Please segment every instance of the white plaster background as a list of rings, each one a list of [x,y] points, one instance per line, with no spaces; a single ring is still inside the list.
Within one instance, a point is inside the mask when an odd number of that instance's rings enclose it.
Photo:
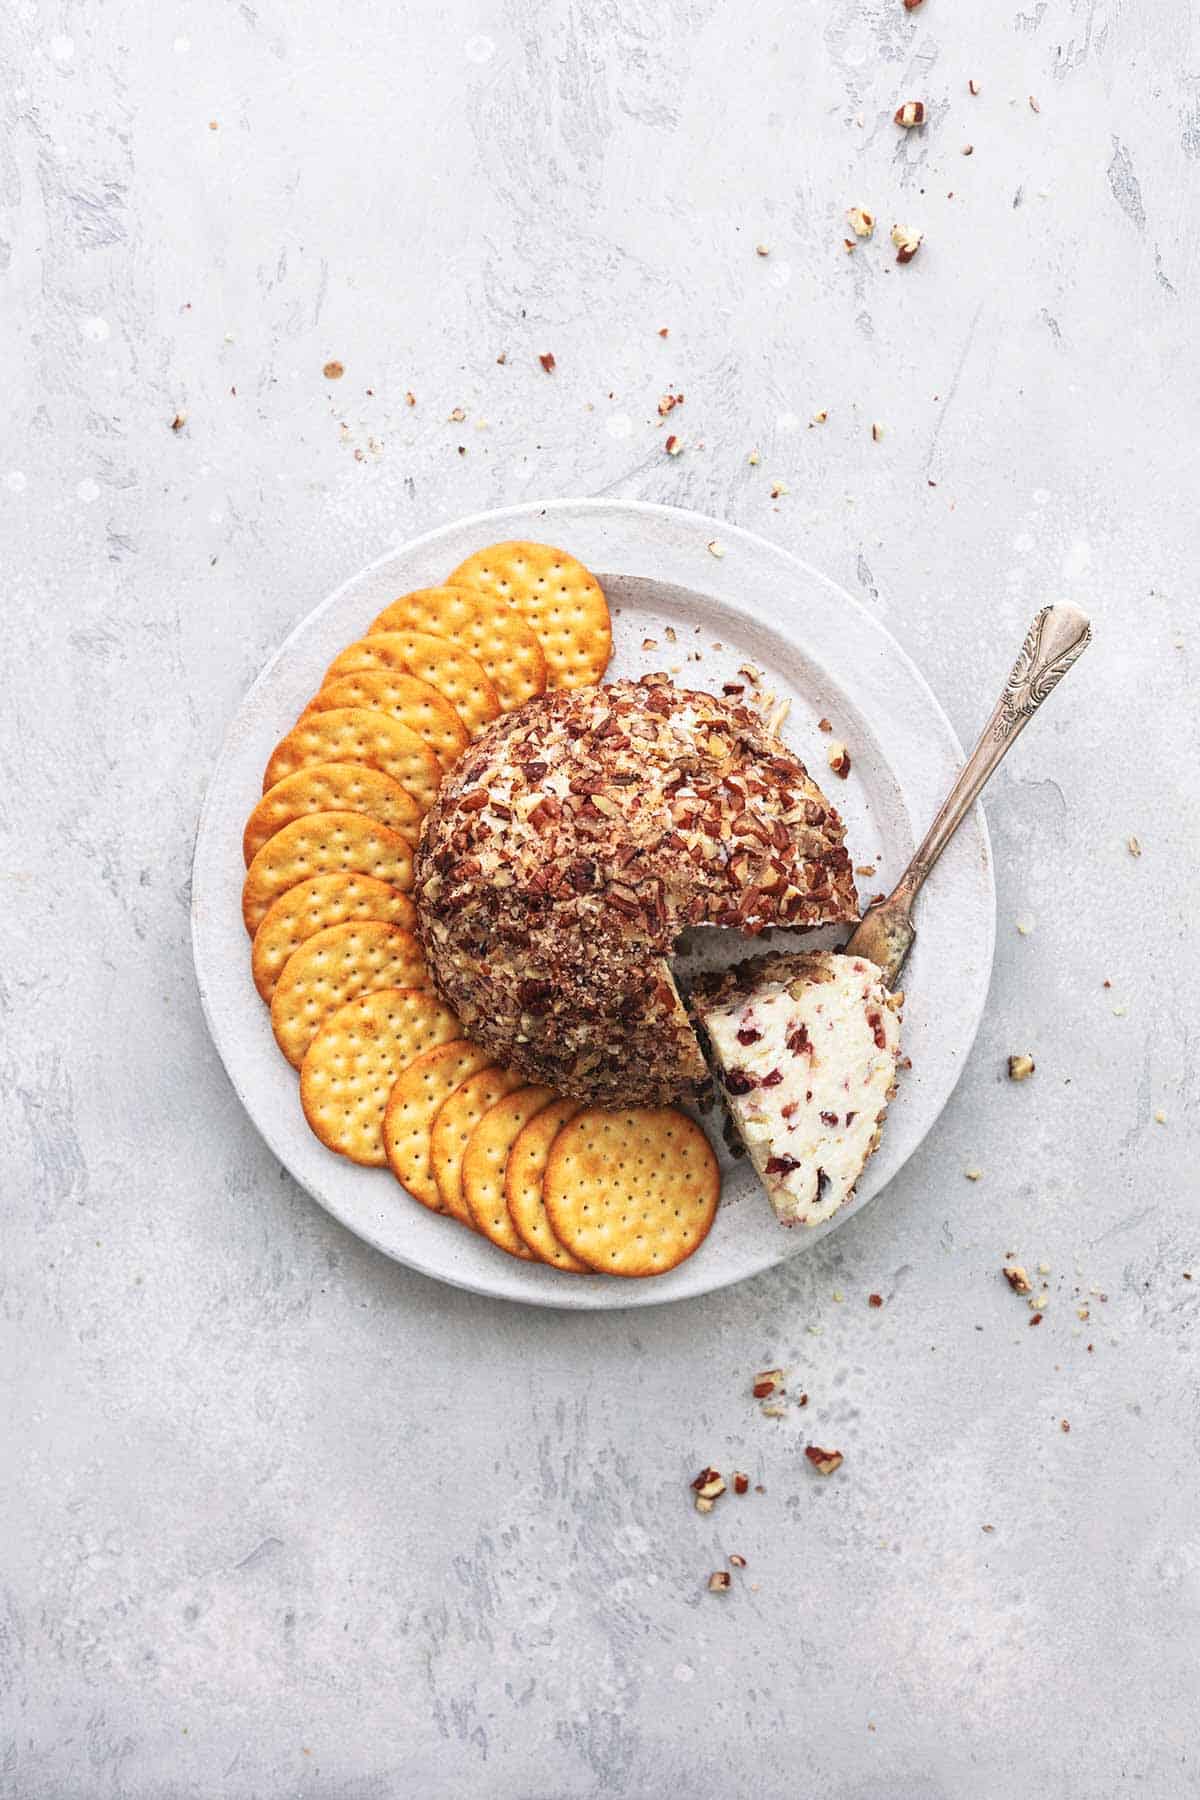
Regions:
[[[735,0],[277,1],[16,0],[0,22],[0,291],[3,295],[0,1093],[0,1791],[21,1800],[325,1797],[828,1796],[835,1800],[1196,1793],[1200,1246],[1197,1233],[1195,428],[1200,44],[1185,0],[1026,0],[1024,8],[871,0]],[[363,1249],[293,1188],[243,1118],[202,1029],[186,930],[191,832],[220,737],[261,662],[299,616],[362,563],[442,519],[521,498],[570,493],[631,495],[706,509],[778,538],[863,597],[909,649],[969,738],[1035,606],[1062,594],[1094,611],[1097,643],[998,777],[987,806],[998,862],[1000,937],[989,1019],[945,1119],[890,1193],[809,1258],[711,1300],[627,1317],[538,1314],[436,1287]],[[697,1517],[685,1483],[704,1461],[748,1468],[769,1491]],[[811,1408],[777,1423],[752,1412],[747,1377],[775,1360],[793,1367]],[[1052,1266],[1041,1330],[996,1275],[1006,1250]],[[654,403],[682,389],[683,457],[665,458]],[[877,241],[843,254],[844,208],[859,201],[880,216]],[[917,262],[898,270],[885,241],[894,218],[927,231]],[[847,1452],[837,1478],[813,1479],[799,1451],[811,1438]],[[703,1585],[730,1550],[750,1563],[725,1599]],[[891,111],[919,93],[931,123],[902,138]],[[1022,1088],[1002,1073],[1017,1048],[1040,1065]],[[1072,1285],[1106,1292],[1080,1325]]]

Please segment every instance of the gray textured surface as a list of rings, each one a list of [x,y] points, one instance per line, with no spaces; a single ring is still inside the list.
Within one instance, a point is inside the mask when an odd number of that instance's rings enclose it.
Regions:
[[[61,3],[7,9],[0,184],[6,375],[0,502],[4,552],[3,893],[0,1788],[20,1798],[756,1795],[992,1797],[1194,1793],[1199,1586],[1196,1268],[1195,791],[1196,43],[1187,6],[1029,0],[1025,10],[833,0],[795,6],[517,4]],[[350,571],[409,533],[486,504],[564,491],[624,493],[702,507],[777,536],[864,597],[904,640],[967,736],[1029,613],[1049,593],[1091,605],[1099,640],[1000,777],[988,806],[1000,874],[1000,941],[989,1021],[945,1120],[887,1197],[806,1260],[711,1300],[630,1317],[535,1314],[438,1288],[361,1248],[281,1178],[229,1093],[194,1001],[186,931],[190,838],[207,771],[246,684],[290,624]],[[843,208],[857,201],[929,233],[917,262],[898,271],[883,240],[843,255]],[[749,1468],[769,1490],[697,1518],[685,1482],[704,1460]],[[765,1360],[792,1365],[811,1407],[780,1422],[753,1414],[746,1379]],[[995,1275],[1006,1249],[1053,1267],[1041,1330]],[[660,454],[653,403],[667,385],[685,391],[683,457]],[[838,1477],[811,1478],[798,1453],[810,1436],[847,1452]],[[899,139],[890,112],[918,91],[931,107],[925,134]],[[729,1550],[750,1560],[725,1599],[702,1585]],[[1039,1058],[1033,1082],[1009,1086],[1002,1058],[1019,1047]],[[1106,1292],[1078,1322],[1073,1285]]]

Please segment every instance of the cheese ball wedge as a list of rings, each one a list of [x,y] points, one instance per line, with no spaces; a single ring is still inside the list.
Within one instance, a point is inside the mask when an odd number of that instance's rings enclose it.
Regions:
[[[729,1113],[782,1224],[825,1223],[849,1199],[868,1160],[878,1145],[887,1106],[894,1090],[900,1039],[900,996],[888,993],[877,966],[863,958],[829,953],[770,955],[745,962],[719,976],[700,978],[692,988],[692,1005],[709,1045],[711,1061]]]

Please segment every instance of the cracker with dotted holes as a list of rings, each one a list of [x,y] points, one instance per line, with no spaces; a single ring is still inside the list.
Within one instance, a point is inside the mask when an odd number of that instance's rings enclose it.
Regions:
[[[414,930],[416,914],[412,901],[386,882],[365,875],[336,873],[313,877],[285,891],[270,905],[254,936],[252,951],[252,976],[260,996],[269,1005],[278,979],[288,959],[301,945],[326,928],[353,920],[373,920]]]
[[[253,937],[272,902],[285,891],[314,876],[333,872],[368,874],[405,893],[411,889],[413,880],[412,843],[408,837],[359,813],[332,811],[310,814],[296,820],[272,836],[254,858],[245,877],[242,902],[244,923]]]
[[[560,1242],[593,1270],[629,1277],[646,1277],[666,1272],[692,1255],[707,1235],[716,1213],[720,1189],[718,1161],[699,1126],[673,1107],[612,1112],[591,1107],[562,1128],[551,1149],[542,1186],[549,1223]]]
[[[278,1046],[288,1061],[298,1068],[319,1026],[330,1013],[360,994],[385,987],[427,988],[431,985],[421,947],[413,934],[404,928],[377,921],[352,921],[328,927],[311,938],[290,957],[275,987],[271,1005],[272,1027]]]
[[[358,670],[326,683],[306,708],[306,713],[344,707],[359,707],[386,712],[420,736],[445,770],[452,766],[470,742],[470,735],[454,707],[432,685],[402,670]]]
[[[312,764],[339,762],[363,764],[383,770],[407,789],[424,813],[432,804],[443,774],[439,760],[416,733],[385,712],[356,707],[341,707],[304,714],[272,753],[264,778],[264,793],[295,770]]]
[[[382,771],[355,763],[318,763],[297,770],[267,791],[251,813],[244,832],[243,853],[247,867],[267,840],[294,819],[314,812],[337,811],[360,812],[416,840],[423,814],[416,801],[400,783]]]
[[[347,646],[331,663],[325,675],[323,685],[364,669],[391,670],[410,673],[434,687],[455,709],[473,738],[501,713],[496,688],[478,660],[448,640],[431,633],[409,630],[378,631]]]
[[[383,1138],[387,1161],[394,1174],[415,1198],[432,1211],[445,1211],[432,1163],[432,1128],[442,1106],[466,1080],[489,1064],[490,1054],[463,1038],[457,1038],[424,1052],[400,1074],[393,1088],[384,1118]]]
[[[521,541],[510,541],[486,547],[461,563],[447,579],[448,585],[471,587],[510,601],[538,636],[546,658],[550,688],[591,686],[600,681],[612,653],[611,626],[606,598],[597,581],[578,560],[553,546]]]
[[[430,1146],[430,1160],[440,1197],[442,1209],[473,1230],[474,1224],[462,1192],[462,1162],[470,1136],[485,1113],[505,1095],[527,1084],[523,1076],[493,1063],[477,1071],[447,1098],[434,1120]]]
[[[463,1156],[462,1173],[463,1196],[476,1229],[510,1255],[523,1260],[537,1260],[515,1231],[505,1202],[504,1181],[508,1154],[527,1122],[556,1098],[548,1087],[528,1086],[516,1089],[496,1102],[483,1116],[472,1133]]]
[[[306,1120],[319,1140],[330,1149],[363,1166],[386,1166],[382,1124],[392,1089],[401,1072],[427,1050],[463,1035],[459,1019],[425,990],[385,989],[363,995],[338,1009],[321,1025],[301,1064],[300,1097]]]
[[[547,1107],[533,1117],[520,1133],[509,1154],[505,1174],[505,1198],[510,1218],[519,1237],[538,1259],[568,1272],[590,1272],[588,1265],[579,1260],[555,1237],[546,1212],[543,1196],[543,1181],[550,1149],[561,1128],[581,1110],[579,1102],[564,1098]]]
[[[494,684],[502,711],[509,712],[546,690],[547,680],[546,658],[536,634],[506,599],[475,589],[444,587],[418,589],[391,602],[368,628],[368,635],[397,628],[432,632],[459,646],[479,661]]]

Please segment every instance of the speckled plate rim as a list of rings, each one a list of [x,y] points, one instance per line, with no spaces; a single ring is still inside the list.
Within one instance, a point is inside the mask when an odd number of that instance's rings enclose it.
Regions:
[[[749,531],[682,509],[622,499],[559,499],[489,511],[443,525],[388,552],[341,586],[300,622],[256,678],[227,734],[200,813],[193,861],[192,926],[194,960],[204,1017],[236,1093],[266,1143],[303,1188],[347,1228],[395,1261],[469,1291],[531,1304],[574,1310],[621,1309],[669,1302],[718,1290],[800,1254],[863,1209],[917,1149],[945,1106],[966,1062],[986,1003],[995,941],[995,889],[987,826],[978,806],[964,823],[922,898],[917,951],[937,1025],[924,1044],[918,1074],[906,1078],[854,1202],[814,1231],[775,1227],[764,1197],[739,1194],[733,1224],[673,1272],[642,1282],[572,1275],[512,1259],[399,1194],[390,1172],[360,1169],[324,1149],[304,1124],[293,1072],[279,1055],[250,977],[248,945],[240,913],[242,827],[270,750],[317,685],[328,662],[397,591],[435,583],[464,556],[485,543],[519,536],[562,544],[598,572],[685,588],[739,618],[752,642],[758,628],[802,638],[805,659],[821,668],[886,750],[887,771],[903,801],[903,832],[911,843],[940,803],[964,757],[953,728],[929,686],[891,634],[854,598],[799,558]],[[727,554],[718,561],[706,547],[718,537]]]

